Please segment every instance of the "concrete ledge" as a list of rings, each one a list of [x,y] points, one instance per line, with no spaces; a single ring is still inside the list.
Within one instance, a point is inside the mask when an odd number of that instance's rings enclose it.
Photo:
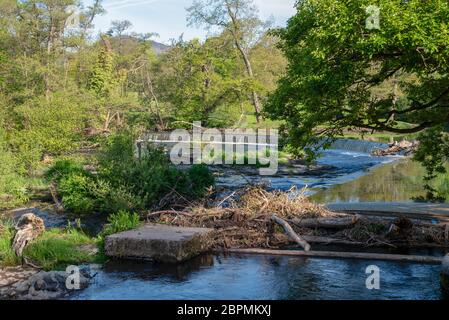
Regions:
[[[108,257],[123,258],[147,259],[167,263],[176,263],[188,260],[206,251],[210,248],[210,239],[213,229],[195,228],[184,228],[167,226],[163,225],[148,224],[138,229],[125,232],[109,236],[105,239],[105,252]]]

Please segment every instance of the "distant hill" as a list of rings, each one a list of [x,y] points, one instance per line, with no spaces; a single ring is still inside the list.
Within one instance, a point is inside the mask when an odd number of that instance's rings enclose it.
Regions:
[[[124,54],[129,54],[133,52],[137,49],[138,44],[138,40],[131,36],[122,36],[121,38],[115,37],[111,37],[110,39],[113,49],[118,51]],[[158,55],[162,54],[170,49],[170,46],[154,41],[151,42],[154,52]]]
[[[164,44],[155,41],[151,41],[153,48],[153,49],[157,55],[159,55],[169,50],[170,48],[171,47]]]

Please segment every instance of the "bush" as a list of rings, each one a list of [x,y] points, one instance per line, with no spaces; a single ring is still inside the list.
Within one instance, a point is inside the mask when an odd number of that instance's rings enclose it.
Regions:
[[[126,188],[122,186],[116,187],[111,186],[109,182],[101,179],[97,179],[91,190],[92,194],[96,201],[96,211],[103,213],[113,213],[117,212],[121,210],[133,210],[138,209],[142,207],[141,200],[139,197],[133,194]]]
[[[71,159],[65,159],[63,160],[58,160],[53,166],[49,168],[45,174],[45,178],[49,181],[53,181],[60,182],[63,178],[73,174],[80,175],[89,175],[83,168],[81,164]]]
[[[133,211],[158,208],[162,199],[168,194],[176,193],[187,199],[196,199],[205,195],[210,187],[214,185],[214,178],[206,166],[201,165],[192,167],[188,172],[181,171],[171,164],[170,160],[161,149],[150,146],[143,152],[141,160],[135,157],[133,139],[131,135],[126,133],[120,133],[110,137],[98,157],[99,163],[99,175],[93,175],[83,170],[79,164],[69,160],[59,161],[46,173],[47,179],[58,182],[60,194],[65,208],[77,214],[82,214],[94,211],[102,213],[116,213],[120,211]]]
[[[209,189],[215,185],[215,178],[211,172],[206,165],[194,165],[189,171],[188,173],[192,188],[190,192],[192,196],[197,197],[204,197]]]
[[[134,229],[140,226],[140,219],[138,213],[132,213],[125,211],[119,211],[118,213],[110,215],[108,219],[109,224],[106,225],[101,235],[103,237],[122,232]]]
[[[215,181],[213,176],[206,166],[201,165],[192,167],[187,173],[179,170],[171,163],[169,159],[161,149],[150,145],[143,150],[141,160],[137,159],[134,155],[133,138],[129,134],[123,133],[116,136],[112,136],[109,142],[99,158],[99,161],[101,169],[100,174],[103,179],[109,181],[114,188],[123,188],[129,191],[129,193],[140,199],[139,205],[141,209],[151,209],[159,204],[160,200],[168,194],[174,191],[186,198],[193,199],[204,196],[209,188],[214,185]]]
[[[27,182],[17,171],[17,162],[11,151],[9,149],[5,131],[1,128],[2,122],[0,118],[0,209],[7,208],[22,204],[28,201]]]
[[[54,94],[50,102],[41,97],[28,101],[26,104],[18,106],[14,109],[16,128],[12,135],[13,139],[12,142],[20,157],[20,162],[30,169],[36,168],[39,164],[41,159],[44,154],[48,154],[56,156],[77,149],[82,138],[82,131],[91,113],[87,112],[90,102],[87,96],[76,94]]]
[[[84,174],[80,174],[72,173],[65,177],[61,178],[59,185],[60,194],[62,195],[62,200],[64,207],[76,214],[84,214],[92,212],[96,209],[96,200],[93,196],[91,191],[95,183],[94,179]]]

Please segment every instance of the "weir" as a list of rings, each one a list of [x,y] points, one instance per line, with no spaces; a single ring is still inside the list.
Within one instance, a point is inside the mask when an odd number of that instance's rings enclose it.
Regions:
[[[389,148],[389,145],[385,143],[361,140],[349,139],[337,139],[331,144],[330,149],[341,150],[352,152],[356,152],[370,154],[376,150],[385,150]],[[138,145],[147,142],[167,147],[171,147],[180,141],[172,141],[170,137],[171,132],[147,132],[137,141]],[[271,144],[259,143],[257,135],[254,138],[258,145],[264,146],[271,146]],[[248,143],[242,142],[241,144],[249,145]],[[322,143],[324,143],[327,141],[323,138]],[[225,131],[218,129],[223,133]],[[236,135],[238,139],[239,134]],[[237,142],[233,144],[240,144]],[[241,141],[245,141],[242,138]]]
[[[376,150],[385,150],[389,148],[389,145],[384,143],[368,141],[361,140],[345,139],[338,139],[332,143],[330,149],[345,150],[345,151],[365,153],[370,154]]]

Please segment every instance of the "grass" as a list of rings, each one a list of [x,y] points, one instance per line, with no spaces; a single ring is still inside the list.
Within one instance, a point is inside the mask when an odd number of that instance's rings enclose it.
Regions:
[[[81,229],[70,226],[64,229],[59,229],[55,228],[46,230],[41,236],[30,244],[24,251],[24,257],[32,263],[41,267],[45,270],[62,270],[69,265],[78,265],[88,263],[99,263],[103,262],[105,258],[103,252],[104,238],[109,235],[120,232],[136,228],[140,225],[140,220],[138,214],[121,211],[110,216],[107,224],[100,236],[93,238],[86,235]],[[12,248],[12,240],[15,232],[12,221],[0,221],[0,267],[15,266],[21,264],[21,259],[16,256]],[[100,248],[99,252],[94,252],[85,248]]]
[[[95,246],[97,245],[98,239],[94,238],[90,238],[82,232],[71,228],[65,230],[59,229],[51,229],[47,231],[28,247],[24,250],[24,256],[43,268],[43,269],[48,270],[62,269],[69,265],[77,265],[85,263],[91,263],[97,261],[97,255],[82,249],[82,246],[88,245]]]
[[[78,264],[97,262],[102,258],[100,254],[94,254],[81,247],[87,245],[96,247],[100,240],[97,238],[90,238],[81,231],[71,227],[64,229],[49,229],[42,235],[24,250],[24,256],[30,261],[46,270],[64,269],[67,265],[80,265]],[[0,266],[5,267],[19,265],[22,260],[16,256],[12,248],[12,241],[14,234],[14,228],[12,223],[8,221],[0,222]]]
[[[108,219],[109,224],[105,225],[103,232],[101,233],[101,237],[106,237],[106,236],[134,229],[140,226],[140,216],[136,213],[130,213],[126,211],[119,211],[118,213],[110,215]]]
[[[0,266],[4,267],[17,265],[21,261],[15,254],[11,246],[12,245],[12,241],[14,234],[14,230],[12,221],[6,221],[0,222]]]

